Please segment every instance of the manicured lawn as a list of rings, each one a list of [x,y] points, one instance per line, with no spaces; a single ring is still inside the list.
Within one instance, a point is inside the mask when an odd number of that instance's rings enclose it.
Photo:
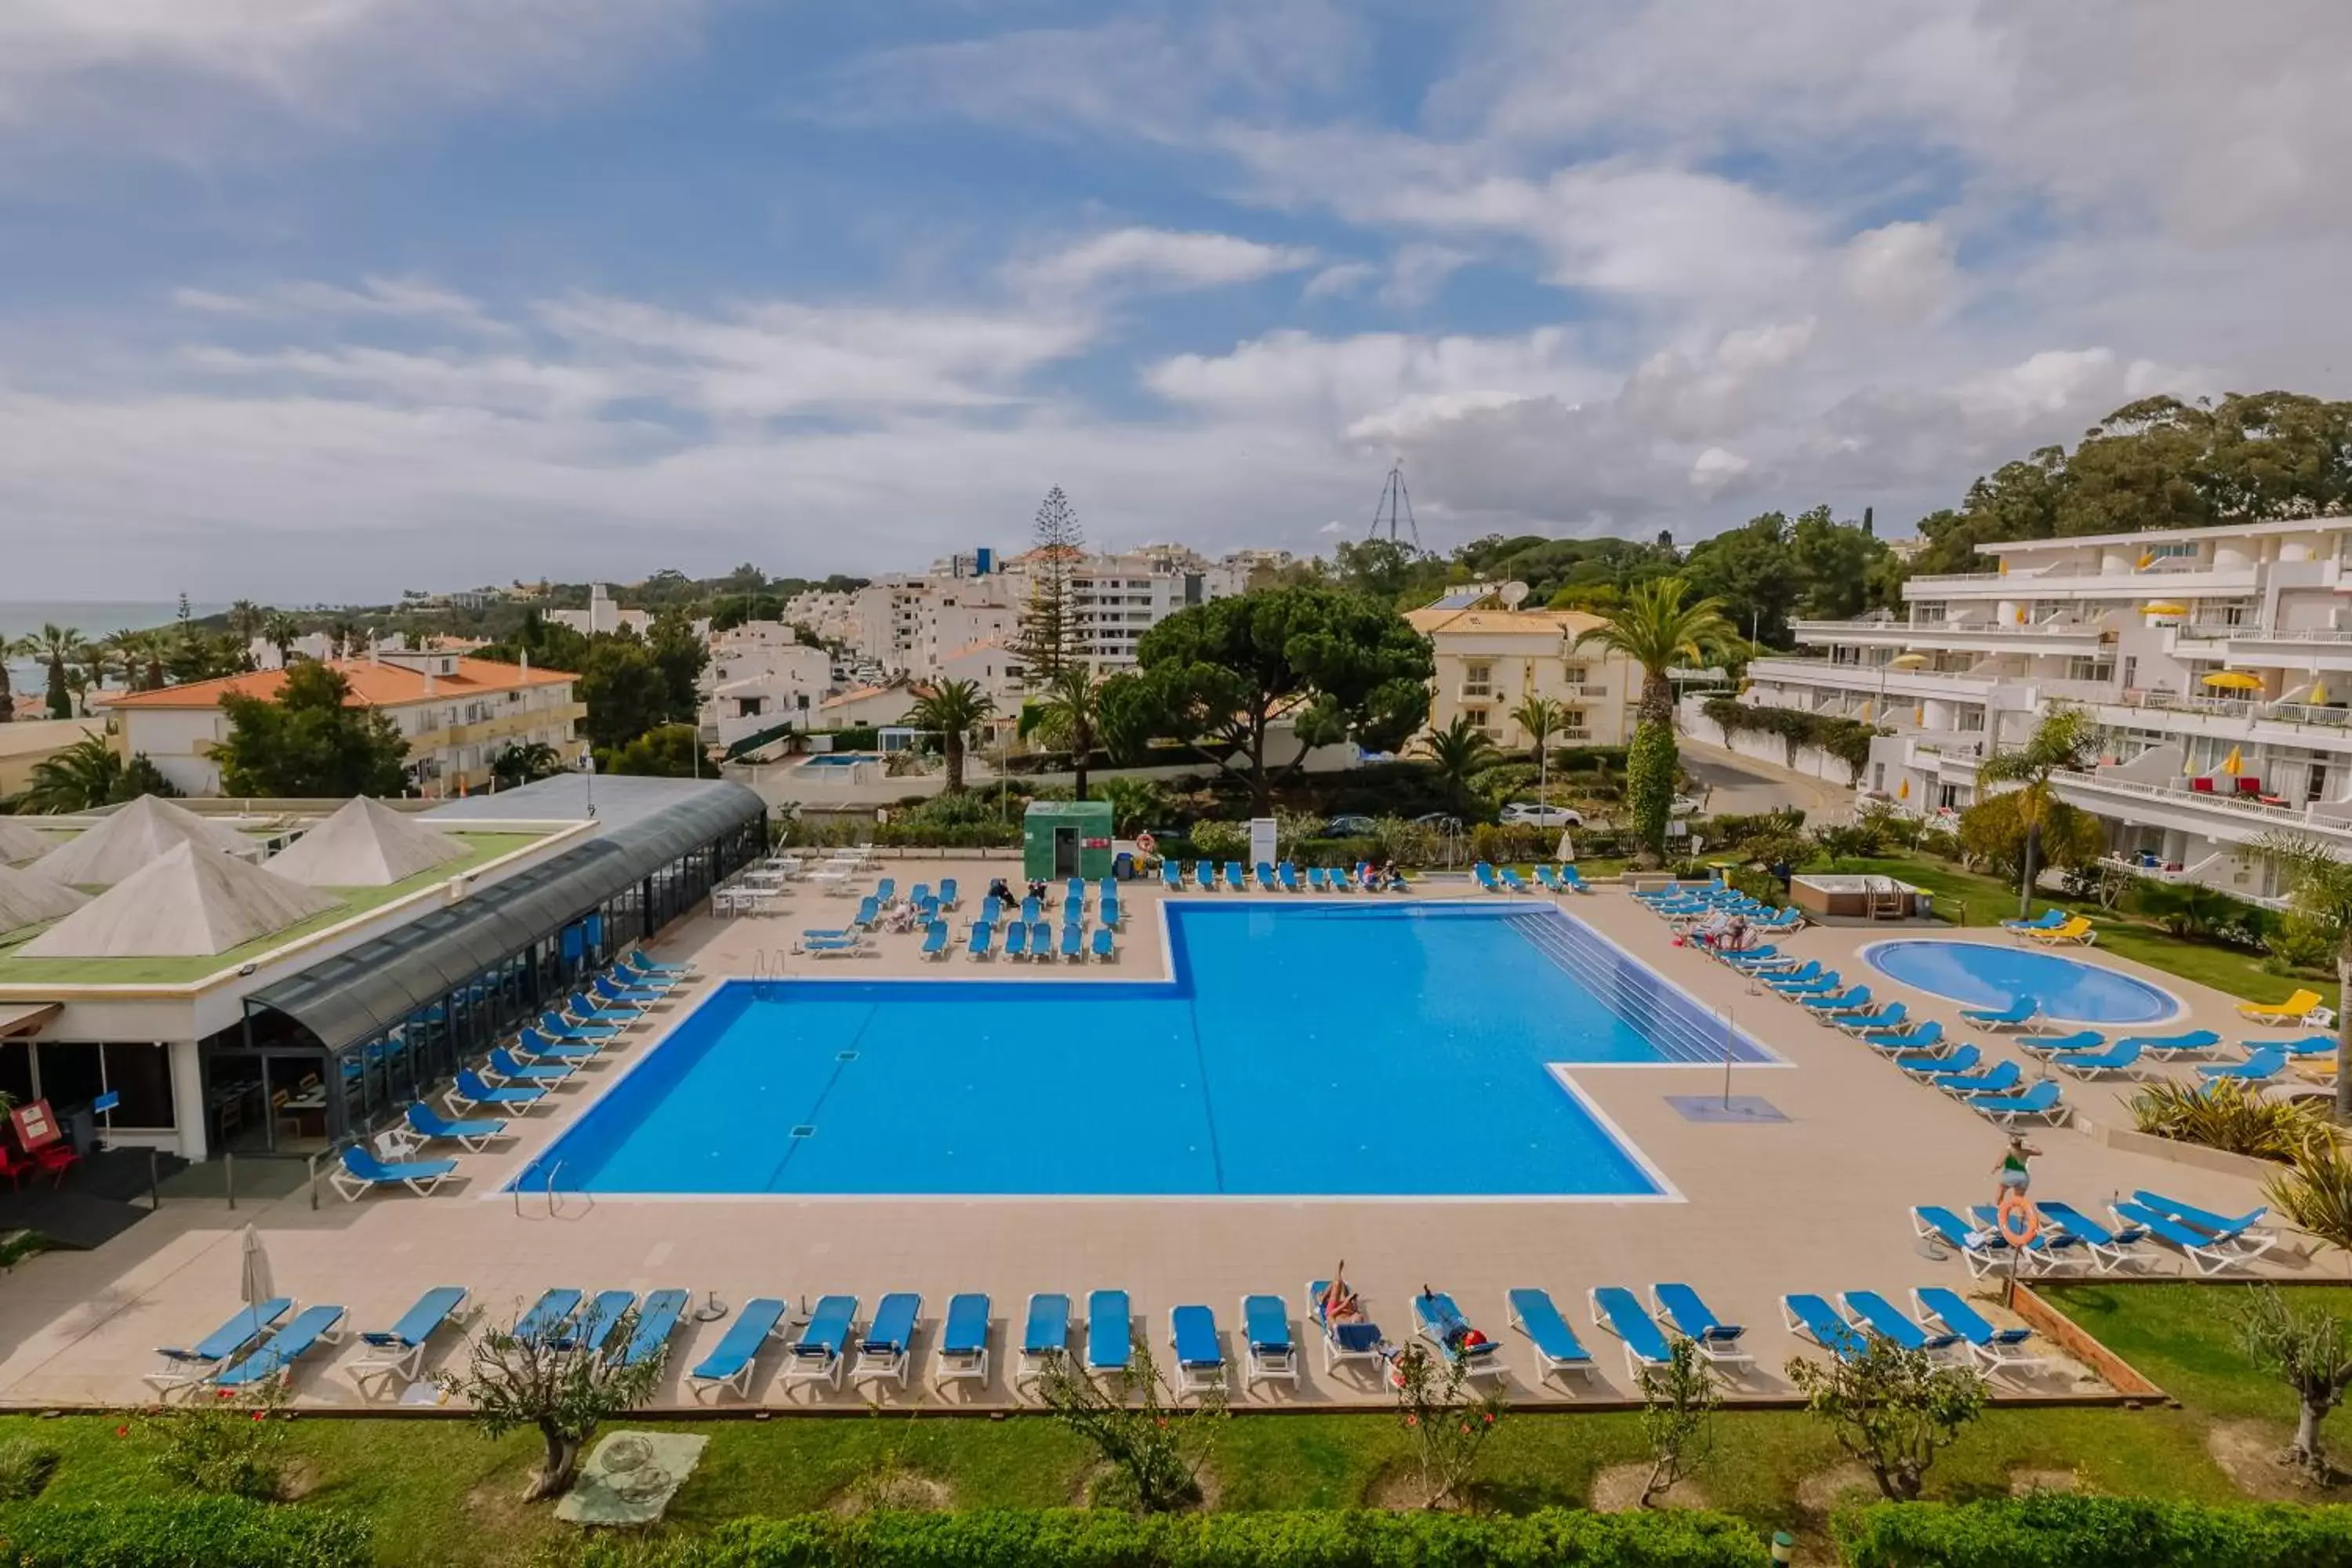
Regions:
[[[2337,989],[2332,980],[2281,976],[2264,971],[2260,954],[2181,939],[2151,923],[2100,908],[2095,900],[2072,900],[2042,892],[2032,901],[2035,911],[2054,905],[2090,918],[2098,925],[2098,947],[2117,955],[2246,1000],[2278,1000],[2302,985],[2319,991],[2329,1006],[2336,1005]],[[1931,892],[1938,914],[1970,927],[1989,926],[2017,915],[2016,888],[1933,858],[1866,858],[1837,861],[1834,868],[1895,877]]]

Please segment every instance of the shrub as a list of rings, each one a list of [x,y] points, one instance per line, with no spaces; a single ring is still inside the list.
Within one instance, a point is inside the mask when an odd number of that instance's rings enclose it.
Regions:
[[[2301,915],[2290,914],[2274,923],[2265,942],[2269,954],[2263,967],[2274,973],[2292,974],[2322,972],[2333,975],[2336,944],[2326,931],[2320,930]]]
[[[2331,1137],[2325,1110],[2310,1100],[2282,1100],[2265,1096],[2258,1086],[2227,1079],[2192,1086],[2160,1080],[2150,1082],[2133,1094],[2128,1105],[2137,1131],[2242,1155],[2289,1163],[2315,1145],[2326,1145]]]
[[[1018,822],[990,821],[947,826],[893,823],[873,828],[870,840],[878,847],[913,848],[977,848],[1018,847],[1023,841],[1023,828]]]
[[[1470,831],[1471,849],[1474,858],[1499,864],[1551,859],[1562,829],[1525,825],[1480,824]]]
[[[2269,1179],[2263,1190],[2266,1201],[2322,1244],[2352,1252],[2352,1160],[2347,1160],[2342,1147],[2332,1136],[2314,1141],[2301,1151],[2291,1169]]]
[[[1784,902],[1783,890],[1778,879],[1767,871],[1742,867],[1730,872],[1727,879],[1734,889],[1752,899],[1778,909]]]
[[[38,1496],[61,1458],[58,1453],[26,1437],[0,1441],[0,1502],[26,1501]]]
[[[1134,1333],[1128,1367],[1097,1377],[1072,1357],[1052,1357],[1035,1386],[1054,1418],[1092,1445],[1110,1471],[1105,1490],[1135,1510],[1150,1514],[1181,1507],[1200,1499],[1198,1475],[1206,1459],[1215,1424],[1226,1418],[1224,1393],[1217,1389],[1199,1394],[1187,1407],[1159,1372],[1147,1335]]]
[[[1825,1363],[1793,1357],[1785,1367],[1789,1379],[1806,1398],[1808,1411],[1828,1426],[1843,1450],[1870,1471],[1883,1496],[1894,1501],[1916,1500],[1937,1452],[1982,1414],[1987,1398],[1986,1382],[1975,1369],[1948,1365],[1926,1350],[1907,1350],[1873,1333],[1859,1354]]]
[[[1360,862],[1383,858],[1381,842],[1377,837],[1306,838],[1292,847],[1291,859],[1300,867],[1342,868],[1351,870]]]
[[[144,1498],[112,1502],[64,1505],[36,1503],[0,1508],[0,1556],[16,1568],[177,1568],[235,1564],[238,1568],[369,1568],[374,1560],[370,1528],[364,1519],[337,1510],[275,1507],[240,1499],[215,1497],[170,1500]]]
[[[1568,1568],[1765,1568],[1768,1550],[1750,1526],[1724,1515],[1682,1510],[1608,1515],[1560,1509],[1506,1518],[1371,1510],[1137,1515],[1099,1510],[1061,1510],[741,1518],[720,1525],[707,1537],[672,1540],[647,1552],[605,1536],[590,1542],[580,1568],[829,1568],[850,1562],[866,1568],[1368,1568],[1376,1564],[1545,1563]]]
[[[227,1388],[212,1391],[215,1396],[179,1405],[158,1406],[139,1416],[137,1425],[152,1445],[154,1468],[171,1481],[199,1492],[266,1501],[277,1499],[283,1489],[285,1422],[269,1418],[288,1399],[282,1380],[269,1379],[249,1395],[236,1395]]]
[[[1832,1531],[1847,1568],[2017,1568],[2022,1564],[2063,1565],[2066,1568],[2303,1568],[2352,1559],[2352,1508],[2276,1505],[2215,1505],[2041,1492],[2025,1498],[1958,1504],[1876,1505],[1836,1515]]]
[[[1192,825],[1189,836],[1199,856],[1221,862],[1242,858],[1247,852],[1249,841],[1246,824],[1223,820],[1202,820]]]

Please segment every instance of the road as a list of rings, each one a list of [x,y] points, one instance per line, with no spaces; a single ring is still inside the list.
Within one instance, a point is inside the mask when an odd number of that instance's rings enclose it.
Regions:
[[[1706,809],[1708,814],[1759,814],[1794,805],[1806,813],[1808,823],[1842,819],[1851,811],[1853,794],[1817,778],[1781,768],[1684,737],[1678,737],[1682,764],[1707,794]]]

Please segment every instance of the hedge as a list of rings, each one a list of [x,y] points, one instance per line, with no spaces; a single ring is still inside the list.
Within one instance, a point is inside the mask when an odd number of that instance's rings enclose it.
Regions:
[[[197,1497],[90,1504],[28,1503],[0,1508],[0,1559],[15,1568],[368,1568],[373,1562],[371,1527],[364,1519],[341,1511],[275,1506],[226,1497]]]
[[[651,1556],[640,1547],[594,1543],[583,1559],[583,1568],[1764,1568],[1768,1548],[1749,1525],[1726,1516],[1682,1511],[1608,1515],[1559,1509],[1515,1518],[1353,1510],[1137,1516],[1103,1510],[1063,1510],[872,1514],[853,1518],[822,1515],[740,1520],[721,1525],[707,1538],[676,1542]]]
[[[2042,1494],[2021,1499],[1963,1504],[1878,1505],[1838,1515],[1832,1524],[1843,1562],[1851,1568],[2312,1568],[2352,1562],[2352,1506],[2208,1505],[2136,1499]]]

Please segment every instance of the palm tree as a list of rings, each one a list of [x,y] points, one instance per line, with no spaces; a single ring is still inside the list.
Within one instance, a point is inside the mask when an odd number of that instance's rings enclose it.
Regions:
[[[1169,805],[1165,792],[1152,780],[1116,774],[1100,781],[1097,793],[1113,807],[1114,833],[1126,837],[1151,827],[1168,814]]]
[[[1038,700],[1024,705],[1017,730],[1024,740],[1035,733],[1053,745],[1072,752],[1076,800],[1087,799],[1088,760],[1099,739],[1102,716],[1099,684],[1083,665],[1071,663],[1048,680]]]
[[[233,604],[226,615],[226,624],[230,631],[242,642],[249,646],[252,640],[261,634],[269,614],[251,600],[240,599]]]
[[[1491,762],[1496,748],[1482,729],[1471,723],[1466,715],[1458,715],[1445,729],[1433,731],[1421,738],[1421,748],[1435,764],[1441,776],[1445,779],[1458,801],[1469,795],[1468,780]]]
[[[39,813],[58,813],[87,810],[109,804],[124,774],[124,763],[101,735],[88,735],[33,766],[23,802],[25,810]]]
[[[1979,784],[2016,784],[2016,806],[2025,832],[2019,919],[2027,919],[2039,869],[2037,860],[2042,831],[2056,797],[2050,782],[2053,772],[2083,770],[2087,764],[2095,742],[2086,712],[2061,705],[2043,716],[2023,746],[1996,752],[1979,765]]]
[[[300,635],[299,625],[292,616],[283,611],[273,611],[268,616],[260,633],[277,650],[282,666],[290,659],[292,645]]]
[[[950,680],[938,683],[921,695],[908,715],[907,723],[940,735],[946,765],[946,791],[950,794],[962,792],[966,747],[974,731],[995,711],[995,705],[974,680]]]
[[[73,708],[68,668],[82,662],[87,644],[78,629],[46,624],[27,639],[27,652],[47,666],[47,700],[50,719],[71,718]]]
[[[15,697],[7,662],[16,658],[28,656],[32,650],[28,640],[0,635],[0,723],[13,722],[15,711]]]
[[[118,632],[109,640],[132,689],[141,691],[161,689],[165,684],[165,661],[171,650],[169,634],[152,629]]]
[[[1674,728],[1674,695],[1670,671],[1685,661],[1702,663],[1733,642],[1737,636],[1716,598],[1689,599],[1687,584],[1680,577],[1663,577],[1635,585],[1601,624],[1576,637],[1573,649],[1594,644],[1627,658],[1644,673],[1637,724],[1628,759],[1627,796],[1636,836],[1638,863],[1652,867],[1663,861],[1665,835],[1679,768]]]
[[[1511,710],[1509,717],[1528,734],[1538,763],[1538,799],[1547,798],[1549,739],[1563,727],[1567,710],[1560,702],[1537,696],[1529,696]]]

